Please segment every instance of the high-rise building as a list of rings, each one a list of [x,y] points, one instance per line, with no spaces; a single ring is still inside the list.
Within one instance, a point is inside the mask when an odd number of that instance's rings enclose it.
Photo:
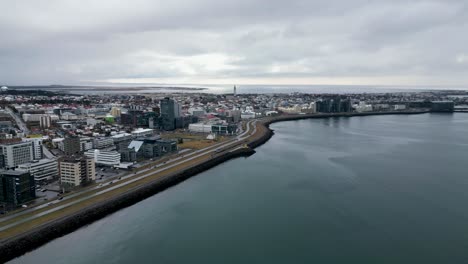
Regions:
[[[0,202],[6,203],[8,204],[19,205],[32,200],[35,199],[35,183],[34,178],[28,171],[16,170],[7,170],[3,171],[0,171]]]
[[[161,128],[164,130],[169,130],[167,131],[174,130],[175,128],[175,120],[179,115],[180,117],[180,108],[178,104],[172,99],[171,99],[167,97],[160,101],[161,121]]]
[[[0,152],[3,156],[3,163],[5,168],[14,168],[21,164],[28,163],[34,160],[34,156],[32,146],[32,142],[28,141],[24,142],[14,140],[6,142],[4,141],[0,146]]]
[[[58,177],[58,164],[56,160],[52,159],[42,159],[38,160],[28,163],[19,165],[17,169],[28,171],[32,174],[36,183],[45,183]]]
[[[234,86],[233,93],[234,96],[238,95],[237,94],[237,90],[236,86]]]
[[[94,159],[81,155],[73,155],[59,158],[58,164],[60,180],[61,184],[67,186],[77,186],[91,182],[95,180],[95,164]]]
[[[79,153],[81,149],[80,138],[76,136],[68,136],[70,137],[66,137],[63,142],[63,151],[64,151],[66,155],[71,155]]]

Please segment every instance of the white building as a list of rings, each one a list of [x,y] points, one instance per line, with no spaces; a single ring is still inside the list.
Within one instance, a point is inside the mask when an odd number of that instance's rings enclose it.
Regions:
[[[43,158],[43,139],[41,138],[24,138],[24,141],[31,142],[32,146],[33,154],[33,160],[39,160]]]
[[[70,112],[66,112],[62,114],[61,117],[62,120],[77,120],[78,118],[78,116],[77,115]]]
[[[251,111],[245,111],[241,113],[241,119],[252,119],[256,117],[256,116],[255,112]]]
[[[28,141],[26,142],[17,142],[2,144],[0,146],[0,152],[3,156],[4,162],[4,168],[14,168],[19,165],[31,162],[34,159],[32,147],[32,142]]]
[[[293,105],[295,106],[287,107],[278,107],[278,110],[284,112],[284,113],[293,114],[299,114],[301,112],[302,108],[302,106],[300,105]]]
[[[26,122],[39,122],[42,116],[44,116],[44,114],[31,114],[25,113],[23,114],[22,115],[22,119]]]
[[[405,110],[406,109],[406,105],[401,104],[399,105],[394,105],[394,110],[396,111],[401,110]]]
[[[201,107],[190,107],[188,110],[188,112],[189,114],[194,116],[201,117],[205,115],[206,113],[206,111]]]
[[[40,127],[43,128],[49,128],[51,126],[52,120],[51,116],[45,115],[44,115],[40,117]]]
[[[134,137],[139,137],[152,136],[154,132],[154,130],[152,129],[147,129],[139,128],[131,132],[132,136]]]
[[[361,102],[358,104],[353,105],[353,107],[355,110],[355,111],[360,113],[363,112],[368,112],[373,111],[373,106],[369,104],[366,104],[365,102]]]
[[[120,164],[121,154],[116,151],[104,151],[96,149],[92,149],[94,150],[88,150],[84,155],[90,158],[93,158],[95,163],[107,166],[111,166],[118,165]]]
[[[45,182],[49,181],[58,177],[58,164],[56,160],[50,159],[40,159],[42,160],[35,161],[29,162],[31,163],[22,164],[18,166],[19,169],[28,171],[33,175],[36,182]]]
[[[199,133],[210,133],[212,128],[212,124],[206,123],[196,123],[192,124],[189,124],[189,126],[188,128],[190,132]]]

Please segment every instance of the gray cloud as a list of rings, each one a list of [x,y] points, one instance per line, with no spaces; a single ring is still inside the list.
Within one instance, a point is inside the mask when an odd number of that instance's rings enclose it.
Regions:
[[[0,83],[11,84],[83,84],[105,81],[129,81],[187,83],[233,82],[275,83],[288,81],[300,83],[346,83],[347,79],[356,82],[382,84],[447,84],[468,85],[468,4],[463,0],[376,1],[358,0],[305,1],[256,0],[224,1],[209,0],[189,1],[176,0],[166,1],[135,0],[131,1],[80,1],[64,0],[12,1],[0,0],[0,9],[4,10],[0,20]]]

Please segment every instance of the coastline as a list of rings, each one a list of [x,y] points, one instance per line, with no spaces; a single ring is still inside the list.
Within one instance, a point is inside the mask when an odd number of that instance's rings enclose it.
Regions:
[[[273,136],[274,132],[270,127],[272,123],[305,119],[318,118],[343,117],[368,116],[372,115],[417,114],[429,113],[431,111],[425,110],[419,111],[385,112],[356,113],[292,115],[283,115],[274,117],[266,118],[258,122],[257,131],[251,135],[251,141],[247,143],[248,148],[239,148],[233,151],[224,153],[205,162],[187,167],[178,172],[156,180],[144,185],[138,186],[132,189],[103,202],[86,207],[77,212],[36,227],[17,236],[8,238],[0,242],[0,262],[6,262],[37,248],[54,239],[63,236],[119,210],[137,203],[147,198],[202,172],[229,160],[236,158],[249,156],[255,153],[254,149],[264,144]]]

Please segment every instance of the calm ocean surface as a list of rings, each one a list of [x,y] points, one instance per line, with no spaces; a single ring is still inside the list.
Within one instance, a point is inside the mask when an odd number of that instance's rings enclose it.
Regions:
[[[135,205],[120,211],[64,237],[55,240],[36,250],[16,259],[10,263],[281,263],[468,263],[468,114],[435,114],[380,116],[320,119],[283,122],[272,125],[276,135],[252,156],[229,161]]]

